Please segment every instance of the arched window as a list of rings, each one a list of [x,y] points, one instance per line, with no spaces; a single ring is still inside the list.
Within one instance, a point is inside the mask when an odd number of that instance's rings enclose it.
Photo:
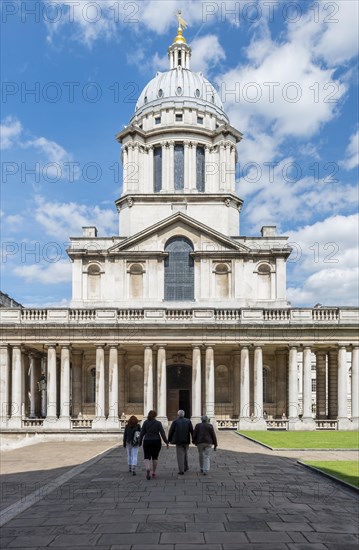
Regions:
[[[138,365],[132,365],[129,370],[129,397],[128,401],[131,403],[143,403],[144,395],[144,377],[143,370],[142,366]]]
[[[100,299],[100,280],[101,272],[100,268],[97,264],[93,264],[88,267],[88,272],[87,270],[88,275],[87,296],[89,300]]]
[[[174,149],[174,190],[184,190],[184,148],[183,144],[175,144]]]
[[[228,367],[224,365],[220,365],[216,367],[215,374],[215,399],[216,403],[226,403],[230,402],[229,381],[229,374]]]
[[[162,188],[162,148],[163,147],[159,146],[154,148],[154,159],[153,163],[154,173],[154,192],[160,192]]]
[[[164,299],[170,301],[181,301],[194,300],[194,261],[190,254],[193,250],[193,246],[189,240],[184,237],[174,237],[167,242],[165,250],[168,254],[165,260],[164,266],[165,270],[164,277],[165,286],[164,291]]]
[[[199,192],[204,192],[205,190],[205,148],[200,146],[196,148],[196,187]]]

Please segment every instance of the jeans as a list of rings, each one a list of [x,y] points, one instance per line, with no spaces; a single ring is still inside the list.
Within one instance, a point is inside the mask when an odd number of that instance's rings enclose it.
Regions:
[[[197,446],[199,454],[199,459],[200,469],[204,471],[205,472],[209,472],[210,468],[210,457],[212,449],[212,445],[205,443],[198,443]]]
[[[130,466],[136,466],[137,464],[137,460],[139,448],[139,446],[134,446],[130,443],[127,442],[126,445],[128,464]]]
[[[176,450],[178,466],[179,472],[183,472],[187,470],[188,470],[188,451],[189,445],[185,444],[176,444]]]

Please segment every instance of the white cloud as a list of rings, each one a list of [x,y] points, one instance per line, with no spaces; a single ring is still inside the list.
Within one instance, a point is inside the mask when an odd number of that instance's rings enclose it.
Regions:
[[[348,216],[332,216],[322,221],[303,227],[297,231],[290,234],[289,240],[293,245],[294,251],[292,255],[291,273],[288,278],[289,285],[294,278],[294,285],[288,289],[288,299],[292,301],[293,305],[313,305],[318,302],[324,305],[358,305],[359,283],[358,265],[359,261],[359,218],[357,214]]]
[[[17,118],[12,116],[7,116],[2,122],[0,126],[0,149],[3,150],[11,148],[15,144],[19,137],[22,131],[22,126],[20,122]]]
[[[341,162],[341,164],[346,170],[350,170],[356,168],[359,164],[359,128],[350,138],[348,146],[346,152],[346,159]]]
[[[34,215],[37,222],[41,224],[47,234],[56,237],[64,242],[68,240],[69,236],[77,236],[81,235],[81,228],[84,226],[93,225],[97,227],[99,231],[99,235],[107,236],[118,232],[116,212],[112,209],[101,209],[100,207],[74,203],[75,202],[63,203],[52,201],[47,201],[41,197],[36,198],[36,205]]]
[[[191,45],[192,50],[191,65],[191,70],[199,72],[207,73],[209,69],[217,65],[226,58],[224,50],[220,44],[217,36],[212,34],[194,39]]]
[[[60,260],[62,261],[47,264],[41,263],[30,265],[24,265],[18,266],[13,269],[14,274],[22,278],[27,282],[32,284],[36,283],[49,284],[57,284],[71,281],[72,266],[70,261]]]

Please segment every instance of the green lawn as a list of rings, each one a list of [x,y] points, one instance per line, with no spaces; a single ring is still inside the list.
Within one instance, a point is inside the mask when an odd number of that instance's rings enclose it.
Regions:
[[[359,432],[323,431],[294,432],[282,431],[240,431],[237,433],[245,435],[257,441],[275,448],[298,449],[359,449]]]
[[[359,461],[353,461],[303,461],[304,463],[319,469],[356,487],[359,487]]]

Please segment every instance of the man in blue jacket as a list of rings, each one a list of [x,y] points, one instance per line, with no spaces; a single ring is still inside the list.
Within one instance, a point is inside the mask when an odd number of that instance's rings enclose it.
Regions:
[[[184,475],[184,472],[188,470],[188,450],[190,442],[190,437],[193,433],[193,427],[191,421],[185,417],[185,413],[183,410],[179,410],[177,419],[172,422],[168,436],[169,442],[176,445],[176,450],[178,466],[179,471],[178,472],[179,475]]]

